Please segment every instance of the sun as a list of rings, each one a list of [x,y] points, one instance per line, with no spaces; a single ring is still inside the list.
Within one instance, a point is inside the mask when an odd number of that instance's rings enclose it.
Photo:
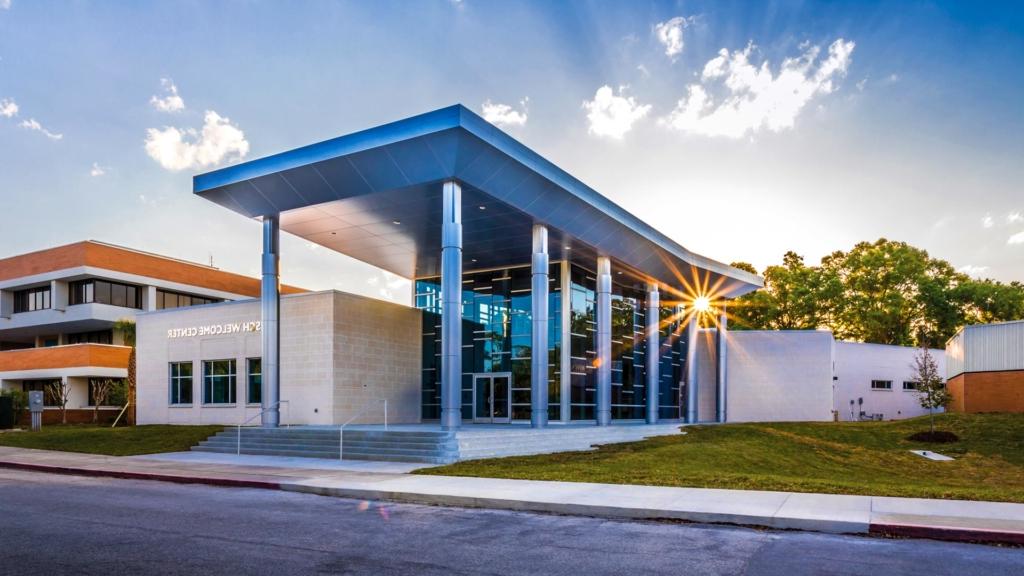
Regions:
[[[707,313],[711,308],[711,301],[709,297],[703,295],[696,297],[693,301],[693,306],[694,310],[700,313]]]

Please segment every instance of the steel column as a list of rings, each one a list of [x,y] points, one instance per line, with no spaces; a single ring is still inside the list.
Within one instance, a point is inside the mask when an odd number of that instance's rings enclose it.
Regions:
[[[571,368],[572,364],[571,353],[571,284],[570,265],[567,259],[560,262],[560,286],[561,322],[560,331],[561,335],[560,382],[560,420],[567,423],[571,421]]]
[[[531,361],[531,425],[535,428],[546,427],[548,420],[549,390],[548,386],[549,374],[548,339],[549,274],[548,229],[542,225],[533,225],[532,281],[531,305],[532,315]]]
[[[457,429],[461,424],[462,368],[461,354],[462,350],[461,309],[462,275],[462,259],[461,186],[453,180],[443,183],[443,217],[441,265],[442,318],[441,393],[441,423],[443,429]]]
[[[597,379],[596,402],[596,420],[598,426],[608,426],[611,422],[611,281],[610,260],[606,257],[598,257],[597,262],[597,335]]]
[[[263,218],[263,241],[261,295],[262,373],[261,406],[262,410],[261,423],[263,427],[274,428],[280,425],[280,294],[279,261],[280,232],[278,215],[270,215]]]
[[[698,374],[697,343],[699,324],[699,312],[693,311],[687,327],[686,389],[687,393],[686,423],[697,423],[699,414],[698,407],[699,398],[697,378]]]
[[[721,306],[717,334],[717,422],[725,422],[727,418],[727,342],[728,337],[726,308],[724,302]]]
[[[659,332],[660,320],[660,302],[659,287],[657,282],[647,284],[646,307],[646,346],[645,350],[646,368],[646,388],[647,392],[646,411],[646,423],[651,424],[658,422],[659,412],[660,368],[660,336]]]

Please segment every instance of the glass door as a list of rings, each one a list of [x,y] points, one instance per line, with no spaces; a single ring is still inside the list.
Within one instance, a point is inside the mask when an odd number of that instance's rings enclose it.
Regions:
[[[510,419],[511,391],[511,373],[498,373],[494,374],[474,374],[474,422],[508,423]]]

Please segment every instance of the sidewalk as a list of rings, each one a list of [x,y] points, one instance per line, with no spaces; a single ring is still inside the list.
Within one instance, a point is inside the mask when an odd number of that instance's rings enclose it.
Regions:
[[[0,467],[50,472],[282,490],[341,497],[463,507],[476,507],[614,518],[673,520],[730,524],[839,533],[874,534],[1024,545],[1024,504],[754,491],[408,475],[391,463],[311,461],[307,459],[299,463],[273,457],[223,456],[214,459],[189,453],[126,457],[115,457],[0,447]]]

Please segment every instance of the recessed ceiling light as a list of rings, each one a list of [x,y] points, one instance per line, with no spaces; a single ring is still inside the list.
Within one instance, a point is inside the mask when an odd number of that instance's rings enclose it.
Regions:
[[[617,271],[617,274],[620,275],[624,272],[621,271]]]
[[[396,219],[391,222],[395,225],[400,225],[401,223],[401,221]]]
[[[486,210],[486,206],[482,205],[478,206],[479,210]]]

